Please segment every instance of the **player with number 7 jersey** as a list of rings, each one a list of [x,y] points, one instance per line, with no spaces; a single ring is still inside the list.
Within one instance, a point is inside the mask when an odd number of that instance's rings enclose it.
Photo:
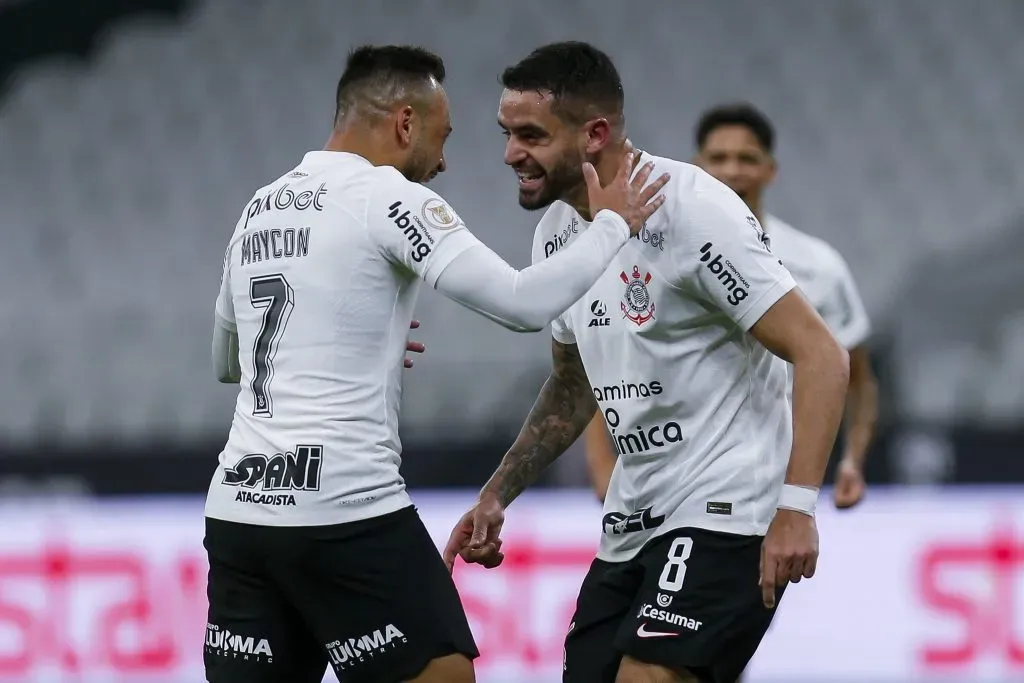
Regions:
[[[588,193],[602,208],[591,234],[549,261],[517,272],[473,235],[455,210],[424,184],[446,168],[442,147],[451,130],[441,58],[409,46],[368,46],[354,50],[338,86],[335,126],[324,150],[308,152],[297,165],[255,193],[245,205],[229,241],[216,308],[213,354],[218,379],[239,385],[231,429],[208,491],[206,517],[210,608],[204,661],[209,683],[319,683],[328,664],[346,683],[470,683],[476,647],[453,583],[407,492],[400,471],[399,412],[406,338],[422,283],[515,332],[537,332],[580,296],[662,203],[657,194],[668,177],[647,183],[650,167],[631,179],[632,154],[622,153],[616,178],[602,187],[592,174]]]

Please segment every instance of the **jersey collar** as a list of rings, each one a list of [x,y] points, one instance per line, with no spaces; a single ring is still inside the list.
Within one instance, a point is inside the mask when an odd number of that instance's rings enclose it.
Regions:
[[[354,153],[338,151],[316,150],[305,153],[302,162],[302,166],[329,166],[347,162],[357,161],[367,165],[371,165],[369,161],[363,157]]]

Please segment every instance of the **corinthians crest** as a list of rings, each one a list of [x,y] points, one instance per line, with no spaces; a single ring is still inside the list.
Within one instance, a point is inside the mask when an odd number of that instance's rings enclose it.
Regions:
[[[620,306],[624,317],[641,326],[650,320],[654,318],[655,305],[652,300],[650,292],[647,286],[652,279],[652,275],[648,272],[642,276],[638,267],[634,266],[630,276],[624,271],[619,275],[626,285],[626,291]]]

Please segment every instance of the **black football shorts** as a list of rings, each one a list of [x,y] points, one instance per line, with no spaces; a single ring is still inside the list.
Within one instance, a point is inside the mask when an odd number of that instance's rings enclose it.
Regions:
[[[595,559],[582,585],[573,619],[566,638],[563,683],[614,683],[622,655],[678,671],[687,671],[704,683],[734,683],[753,656],[776,611],[764,608],[759,582],[762,537],[733,535],[685,527],[658,537],[646,545],[636,557],[626,562],[612,563]],[[777,603],[782,597],[783,589],[777,590]]]
[[[353,523],[316,527],[270,527],[241,524],[207,518],[205,542],[210,564],[208,588],[209,614],[203,653],[208,683],[320,683],[329,665],[342,683],[398,683],[417,676],[432,659],[459,652],[473,659],[479,655],[455,585],[415,509],[411,506],[393,513]]]

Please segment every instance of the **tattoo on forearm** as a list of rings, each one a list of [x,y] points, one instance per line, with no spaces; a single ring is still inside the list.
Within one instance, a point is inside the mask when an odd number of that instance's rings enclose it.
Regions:
[[[483,490],[496,494],[503,506],[507,506],[579,437],[593,418],[597,405],[576,345],[565,345],[553,341],[553,371],[545,383],[517,439]]]

